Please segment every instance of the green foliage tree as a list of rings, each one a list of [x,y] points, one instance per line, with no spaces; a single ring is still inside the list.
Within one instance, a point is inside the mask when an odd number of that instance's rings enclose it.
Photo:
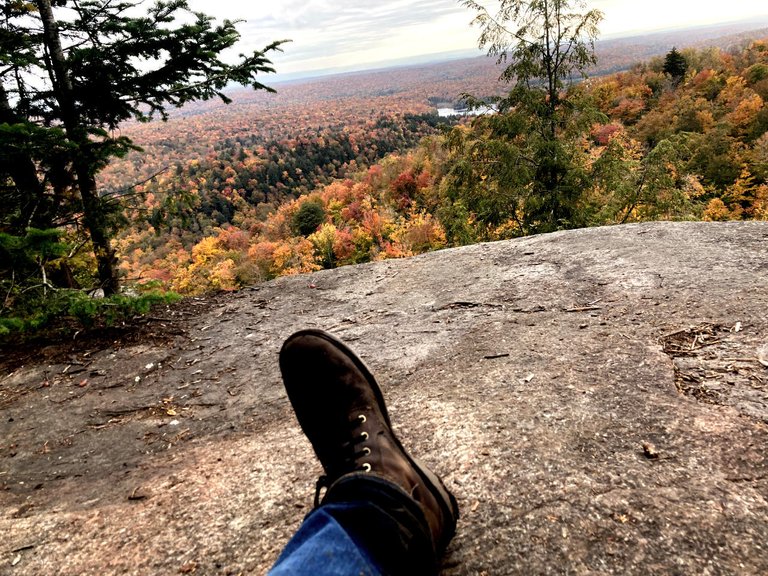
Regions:
[[[279,48],[279,41],[229,64],[221,55],[241,38],[233,22],[226,20],[217,25],[211,17],[190,11],[186,0],[159,0],[148,8],[136,0],[12,0],[3,4],[0,37],[0,189],[6,210],[1,223],[5,232],[22,236],[27,227],[49,228],[74,223],[88,234],[97,264],[99,284],[108,295],[119,289],[115,252],[111,242],[120,197],[99,194],[95,175],[113,158],[137,147],[129,140],[114,133],[120,123],[131,118],[147,121],[157,117],[165,119],[169,108],[215,97],[230,101],[222,91],[231,82],[272,91],[256,79],[258,74],[274,71],[266,54]]]
[[[690,156],[690,138],[683,134],[660,142],[650,150],[646,150],[637,142],[621,134],[611,140],[593,166],[591,176],[596,194],[584,201],[582,206],[589,224],[606,224],[665,219],[670,220],[693,219],[696,215],[696,196],[704,192],[695,177],[684,175],[684,167]]]
[[[752,85],[764,80],[768,79],[768,65],[763,63],[756,63],[748,68],[745,72],[744,76],[749,84]]]
[[[293,218],[292,223],[292,227],[295,232],[305,237],[310,235],[317,231],[318,227],[325,221],[326,215],[325,211],[322,205],[319,201],[307,201],[302,203]]]
[[[34,228],[29,228],[23,237],[16,236],[0,232],[0,273],[14,281],[18,273],[20,280],[27,276],[34,275],[39,276],[41,280],[41,285],[44,289],[53,287],[49,282],[49,264],[66,253],[66,246],[60,242],[60,232],[53,229],[41,230]]]
[[[490,102],[498,111],[498,117],[481,118],[477,123],[484,136],[474,143],[483,147],[482,151],[470,144],[469,164],[479,168],[476,158],[484,171],[495,166],[482,180],[489,195],[503,192],[504,202],[513,212],[506,215],[517,220],[521,233],[542,232],[578,225],[576,201],[585,182],[580,176],[578,140],[599,113],[569,89],[574,79],[586,76],[586,69],[595,63],[594,45],[602,15],[598,10],[585,10],[585,3],[580,0],[502,0],[495,14],[474,0],[464,0],[462,4],[476,12],[475,23],[481,27],[479,44],[504,67],[500,78],[513,86],[508,95]],[[477,107],[488,103],[468,97],[469,103]],[[458,171],[467,175],[467,164]]]
[[[684,56],[673,47],[670,52],[667,53],[664,60],[663,72],[671,77],[675,85],[679,84],[683,80],[688,69],[688,64]]]

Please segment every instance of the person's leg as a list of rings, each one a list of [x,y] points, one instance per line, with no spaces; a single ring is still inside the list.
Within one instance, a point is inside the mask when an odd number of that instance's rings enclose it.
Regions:
[[[322,558],[324,554],[332,554],[337,572],[304,570],[291,572],[295,574],[368,574],[406,575],[411,574],[427,575],[436,573],[439,558],[455,532],[458,509],[455,499],[436,475],[406,452],[392,430],[383,397],[372,375],[359,358],[337,339],[319,330],[304,330],[287,339],[281,351],[280,364],[286,389],[301,427],[309,439],[326,473],[318,482],[314,510],[283,552],[270,574],[287,574],[290,566],[306,565],[308,558]],[[319,503],[319,490],[328,487],[324,498]],[[330,569],[332,563],[319,560],[320,566]]]

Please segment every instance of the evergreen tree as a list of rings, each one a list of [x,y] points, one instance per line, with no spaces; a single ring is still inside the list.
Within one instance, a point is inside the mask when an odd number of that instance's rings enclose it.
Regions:
[[[99,195],[95,176],[112,159],[135,147],[129,139],[114,134],[120,123],[132,117],[146,122],[156,117],[167,118],[167,109],[193,101],[219,97],[226,102],[230,100],[221,92],[229,83],[249,84],[255,89],[272,90],[257,80],[257,74],[274,71],[266,55],[279,47],[279,41],[229,64],[220,55],[240,39],[234,23],[226,20],[217,25],[210,16],[191,12],[185,0],[159,0],[147,10],[138,0],[33,0],[14,0],[4,3],[0,25],[0,107],[0,184],[6,211],[0,223],[6,232],[21,234],[29,226],[48,228],[75,221],[87,233],[97,261],[99,284],[108,295],[119,289],[115,252],[111,242],[113,216],[117,206],[116,199]]]
[[[506,219],[513,217],[519,224],[518,233],[543,232],[577,225],[575,203],[585,182],[580,174],[577,140],[595,117],[595,111],[568,95],[567,90],[574,78],[586,76],[586,69],[595,63],[594,45],[602,12],[595,10],[584,11],[585,3],[580,0],[502,0],[495,14],[474,0],[465,0],[461,3],[476,12],[475,23],[481,27],[480,45],[505,66],[500,78],[513,86],[508,95],[490,102],[500,113],[479,120],[476,124],[480,135],[475,141],[463,139],[461,147],[468,147],[469,164],[464,164],[460,171],[463,176],[479,177],[490,194],[502,194],[503,199],[488,203],[507,206]],[[481,106],[487,103],[468,97],[470,104]],[[498,215],[489,222],[501,219]]]
[[[321,224],[325,221],[326,214],[322,204],[317,202],[308,201],[303,203],[294,216],[292,223],[292,229],[297,233],[303,236],[308,236],[316,231]]]
[[[672,78],[675,85],[679,84],[684,78],[688,68],[687,62],[684,56],[673,47],[671,51],[666,54],[664,62],[663,71]]]

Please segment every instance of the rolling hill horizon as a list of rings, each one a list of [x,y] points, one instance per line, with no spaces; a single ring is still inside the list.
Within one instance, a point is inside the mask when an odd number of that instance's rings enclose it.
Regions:
[[[596,42],[597,53],[613,50],[632,45],[646,46],[653,51],[648,56],[659,55],[651,48],[661,44],[680,43],[679,48],[692,47],[711,40],[720,40],[727,41],[744,33],[757,32],[768,28],[768,13],[763,18],[740,20],[718,24],[687,27],[670,27],[645,32],[641,31],[632,31],[607,35]],[[278,71],[272,78],[274,84],[292,83],[297,81],[316,79],[321,77],[370,72],[386,71],[395,68],[445,63],[453,60],[483,58],[487,56],[479,48],[474,50],[462,50],[422,54],[410,57],[368,63],[364,65],[356,65],[337,67],[283,74]]]

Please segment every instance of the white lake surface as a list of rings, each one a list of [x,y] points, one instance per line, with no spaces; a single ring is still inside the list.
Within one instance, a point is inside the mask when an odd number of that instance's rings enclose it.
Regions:
[[[475,116],[495,112],[495,110],[491,108],[484,108],[472,110],[467,109],[443,108],[438,108],[437,111],[439,117],[461,116]]]

